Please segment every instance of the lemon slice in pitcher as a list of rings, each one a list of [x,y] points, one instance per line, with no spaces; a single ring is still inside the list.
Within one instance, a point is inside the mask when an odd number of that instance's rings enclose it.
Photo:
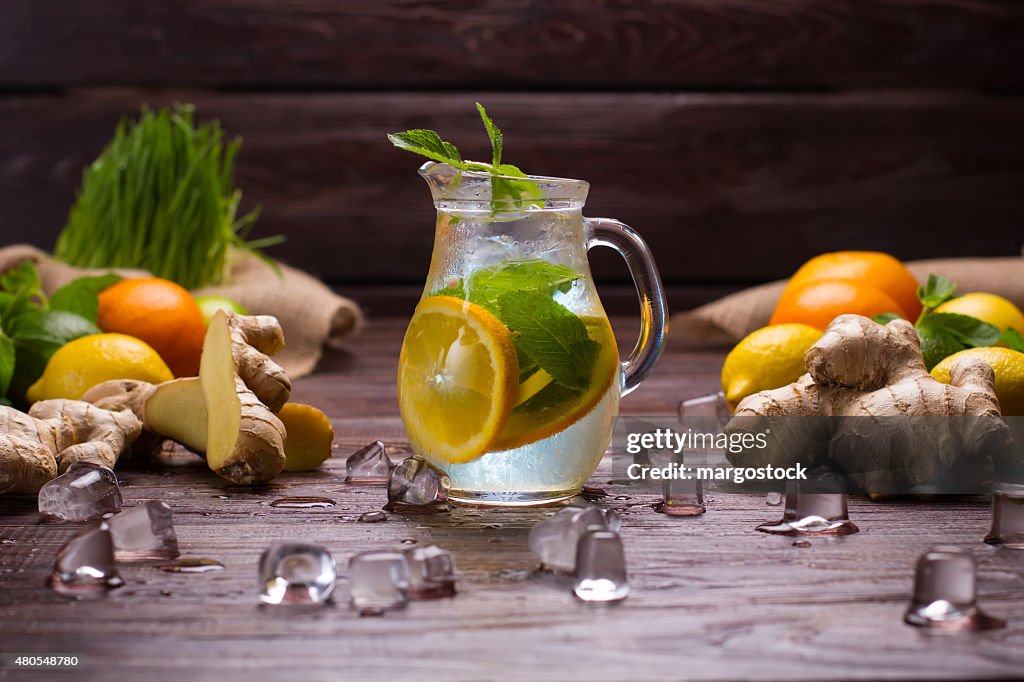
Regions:
[[[398,385],[399,407],[414,450],[427,456],[455,463],[471,461],[483,454],[502,431],[518,398],[518,362],[511,333],[496,317],[478,305],[448,296],[430,296],[419,303],[406,333],[399,360]]]

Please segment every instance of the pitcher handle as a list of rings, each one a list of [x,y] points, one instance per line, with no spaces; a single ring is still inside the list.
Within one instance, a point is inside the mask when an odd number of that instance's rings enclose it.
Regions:
[[[638,293],[641,313],[641,327],[637,342],[627,361],[622,363],[623,375],[622,396],[632,392],[649,375],[664,349],[668,330],[668,319],[664,288],[655,262],[648,246],[636,231],[620,221],[606,218],[585,218],[588,235],[587,250],[596,246],[610,247],[619,253],[626,262]]]

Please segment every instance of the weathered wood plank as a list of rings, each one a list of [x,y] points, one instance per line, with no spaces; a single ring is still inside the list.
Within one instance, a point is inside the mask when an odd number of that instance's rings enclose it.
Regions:
[[[50,246],[64,221],[82,170],[106,142],[119,116],[136,111],[141,102],[195,101],[202,117],[220,117],[228,130],[245,136],[237,176],[248,202],[264,206],[258,234],[286,233],[288,241],[273,253],[336,284],[422,284],[433,238],[433,212],[425,186],[415,175],[416,158],[389,147],[383,135],[389,131],[419,126],[439,129],[473,158],[488,154],[472,100],[484,99],[506,134],[506,156],[529,170],[592,181],[588,214],[618,217],[636,227],[651,243],[666,282],[736,284],[784,276],[812,254],[840,248],[882,249],[903,257],[1018,254],[1024,217],[1024,100],[947,94],[743,95],[579,94],[390,94],[252,95],[191,92],[85,91],[66,97],[35,96],[0,99],[0,126],[19,133],[0,138],[0,223],[4,241],[24,240]],[[595,271],[600,281],[625,282],[625,269],[612,254],[594,252]]]
[[[37,523],[32,499],[0,497],[0,540],[15,540],[0,545],[0,651],[80,653],[87,667],[75,679],[138,680],[293,678],[306,680],[483,679],[569,680],[676,679],[941,679],[1016,678],[1024,662],[1024,554],[990,548],[980,543],[990,518],[986,504],[974,501],[874,503],[858,498],[851,501],[851,514],[863,532],[849,537],[814,540],[811,548],[793,548],[792,539],[758,534],[753,526],[782,514],[758,496],[712,493],[706,516],[676,520],[653,512],[651,497],[608,482],[608,460],[591,481],[609,492],[601,502],[621,513],[633,594],[620,606],[596,609],[574,601],[564,582],[538,572],[525,543],[529,528],[551,510],[457,508],[444,515],[394,515],[385,523],[366,525],[353,519],[383,504],[383,488],[344,485],[344,457],[359,444],[381,435],[397,453],[407,446],[393,399],[393,366],[404,322],[378,320],[321,374],[297,381],[296,397],[326,407],[337,429],[337,455],[316,473],[284,474],[270,486],[252,489],[232,486],[212,475],[196,457],[178,452],[162,470],[121,469],[127,504],[162,498],[172,505],[183,554],[223,560],[225,571],[201,575],[168,574],[151,565],[123,565],[126,586],[100,601],[70,602],[42,587],[56,551],[75,529]],[[417,603],[381,618],[359,618],[347,607],[347,559],[359,550],[406,546],[403,541],[440,544],[456,553],[460,590],[456,599]],[[934,543],[968,547],[979,560],[979,591],[987,611],[1010,620],[1008,629],[982,635],[930,637],[901,623],[916,555]],[[339,561],[341,581],[335,605],[315,611],[259,608],[256,604],[256,565],[260,552],[274,540],[314,541],[328,547]],[[622,402],[631,414],[672,414],[677,399],[714,388],[722,354],[668,353],[653,380]],[[284,495],[326,495],[338,505],[325,511],[274,509],[269,502]],[[628,338],[633,322],[616,319],[616,330]],[[22,679],[23,673],[0,670],[0,679]]]
[[[541,86],[582,88],[813,87],[881,85],[966,86],[1005,89],[1024,86],[1019,65],[1024,57],[1024,9],[1012,0],[875,1],[641,0],[596,3],[580,0],[534,3],[523,0],[454,1],[428,0],[305,0],[283,4],[269,0],[191,0],[177,3],[58,0],[7,0],[0,10],[0,85],[31,87],[99,84],[204,85],[235,87],[286,87],[522,89]]]

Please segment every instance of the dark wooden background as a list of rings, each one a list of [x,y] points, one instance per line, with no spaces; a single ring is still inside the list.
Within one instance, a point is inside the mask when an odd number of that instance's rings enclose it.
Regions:
[[[216,117],[245,140],[236,175],[247,201],[264,207],[256,236],[283,233],[289,241],[271,252],[367,302],[373,312],[407,312],[427,269],[432,233],[432,209],[413,156],[389,148],[384,133],[410,127],[435,127],[472,157],[485,157],[486,140],[471,103],[482,100],[506,133],[506,157],[531,172],[586,178],[593,184],[587,213],[617,217],[640,229],[654,248],[676,310],[751,283],[782,277],[815,252],[845,248],[884,249],[904,258],[1020,254],[1024,219],[1024,4],[1017,0],[438,0],[181,0],[4,0],[0,10],[0,243],[20,241],[51,247],[71,205],[82,168],[98,154],[121,116],[133,114],[144,103],[194,102],[201,118]],[[594,257],[596,273],[613,297],[628,280],[624,267],[608,254]]]

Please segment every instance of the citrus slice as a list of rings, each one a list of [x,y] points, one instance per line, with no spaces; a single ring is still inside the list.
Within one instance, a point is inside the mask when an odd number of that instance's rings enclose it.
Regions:
[[[398,385],[399,408],[414,451],[430,458],[455,463],[471,461],[486,452],[505,425],[518,397],[518,362],[511,333],[496,317],[478,305],[448,296],[432,296],[422,300],[417,307],[405,336],[399,360]]]
[[[581,391],[569,390],[554,382],[546,372],[539,370],[518,386],[515,406],[498,438],[490,446],[490,450],[506,450],[524,446],[555,434],[567,428],[589,413],[606,395],[618,375],[619,359],[617,347],[611,326],[605,317],[581,317],[587,329],[588,336],[600,345],[587,387]]]

